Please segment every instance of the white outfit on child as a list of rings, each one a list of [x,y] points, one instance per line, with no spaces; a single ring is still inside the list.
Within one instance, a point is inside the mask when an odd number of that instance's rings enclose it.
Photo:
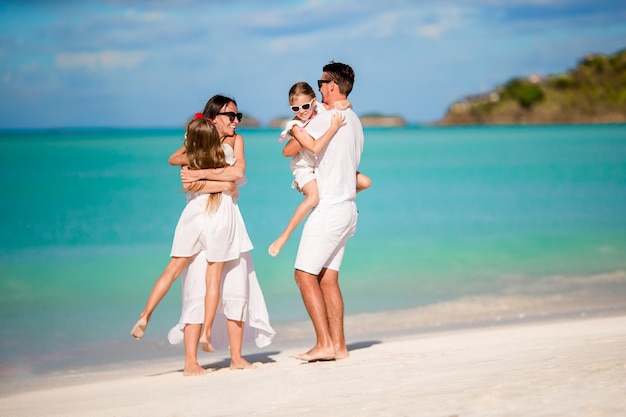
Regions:
[[[290,162],[290,168],[294,177],[294,181],[292,183],[292,188],[299,188],[301,191],[305,184],[312,180],[316,179],[315,170],[318,164],[318,156],[309,150],[302,148],[297,154],[293,156]],[[281,141],[285,139],[289,140],[293,138],[289,132],[294,126],[298,126],[301,128],[305,128],[314,115],[308,120],[304,122],[300,120],[291,120],[286,123],[286,127],[281,133]],[[316,105],[315,110],[315,115],[327,111],[323,105]]]
[[[222,193],[219,206],[209,214],[206,209],[208,194],[188,193],[186,206],[181,214],[175,231],[171,253],[171,257],[194,257],[182,274],[182,308],[180,320],[168,333],[168,338],[171,344],[181,343],[183,339],[183,330],[186,324],[202,324],[204,320],[204,301],[206,290],[205,274],[208,261],[215,262],[225,262],[222,283],[220,302],[211,332],[211,341],[216,349],[228,347],[228,335],[226,329],[226,319],[244,321],[244,342],[254,341],[259,348],[269,345],[275,333],[269,322],[269,317],[262,292],[257,279],[252,260],[249,252],[253,247],[249,237],[235,197]],[[231,165],[235,164],[234,151],[230,145],[223,144],[226,160]],[[242,178],[237,185],[243,185],[246,181]]]

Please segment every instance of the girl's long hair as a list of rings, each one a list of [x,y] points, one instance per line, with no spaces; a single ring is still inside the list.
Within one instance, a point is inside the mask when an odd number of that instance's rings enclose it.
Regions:
[[[190,169],[200,169],[223,168],[227,166],[225,155],[217,129],[212,121],[204,118],[195,118],[188,123],[187,128],[185,146]],[[209,213],[215,210],[218,206],[221,200],[221,192],[216,193],[210,193],[207,202],[207,210]],[[199,191],[202,187],[202,182],[192,184],[191,191]]]

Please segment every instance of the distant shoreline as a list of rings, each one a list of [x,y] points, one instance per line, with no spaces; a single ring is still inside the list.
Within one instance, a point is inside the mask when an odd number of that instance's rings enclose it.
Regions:
[[[601,124],[626,123],[626,105],[622,98],[626,92],[626,81],[623,68],[626,64],[626,49],[612,55],[596,54],[588,54],[578,62],[575,68],[563,73],[545,76],[537,74],[514,78],[490,91],[484,93],[467,96],[451,105],[445,115],[436,123],[443,126],[456,125],[533,124]]]

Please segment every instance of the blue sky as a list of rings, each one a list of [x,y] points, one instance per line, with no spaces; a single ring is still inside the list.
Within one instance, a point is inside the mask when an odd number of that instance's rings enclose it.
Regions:
[[[202,109],[207,99],[218,92],[236,98],[241,111],[267,124],[272,118],[290,116],[286,94],[292,83],[303,80],[315,85],[323,65],[332,60],[349,63],[358,75],[350,98],[357,114],[377,113],[400,115],[412,123],[429,123],[442,117],[451,103],[467,95],[486,91],[514,77],[532,74],[546,75],[570,70],[588,52],[610,54],[626,48],[626,1],[552,0],[475,0],[457,1],[435,0],[314,0],[304,1],[212,0],[144,1],[135,0],[35,1],[0,1],[0,128],[81,127],[182,127],[191,114]]]

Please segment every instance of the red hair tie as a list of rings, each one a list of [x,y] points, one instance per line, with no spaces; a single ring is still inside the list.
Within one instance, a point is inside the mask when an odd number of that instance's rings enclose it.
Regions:
[[[204,118],[204,115],[201,113],[197,112],[196,114],[195,112],[194,119],[199,119]]]

